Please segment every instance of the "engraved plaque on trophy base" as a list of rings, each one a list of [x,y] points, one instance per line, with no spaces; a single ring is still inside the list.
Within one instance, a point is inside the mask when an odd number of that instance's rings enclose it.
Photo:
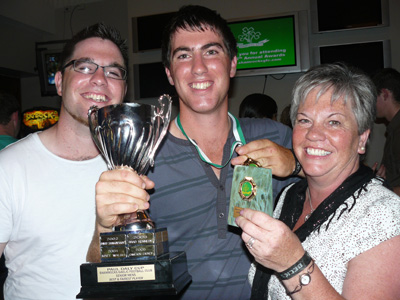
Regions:
[[[169,252],[168,239],[168,234],[166,228],[155,228],[151,229],[146,229],[135,231],[123,231],[103,233],[100,234],[100,246],[101,262],[113,261],[155,259]]]
[[[191,281],[191,277],[188,272],[185,252],[177,252],[175,253],[167,253],[154,260],[128,260],[117,262],[87,263],[81,265],[80,269],[81,277],[81,289],[77,297],[78,298],[134,297],[165,295],[176,295]]]

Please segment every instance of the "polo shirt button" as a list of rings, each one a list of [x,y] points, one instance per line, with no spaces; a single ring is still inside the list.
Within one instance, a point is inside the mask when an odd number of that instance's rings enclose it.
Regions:
[[[224,217],[224,213],[220,213],[219,216],[219,218],[223,218]]]

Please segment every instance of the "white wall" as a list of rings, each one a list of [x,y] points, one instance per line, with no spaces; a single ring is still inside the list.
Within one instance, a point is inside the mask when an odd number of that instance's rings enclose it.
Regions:
[[[128,37],[130,52],[130,83],[129,94],[132,99],[133,89],[132,64],[136,62],[150,62],[159,59],[159,53],[137,54],[132,54],[132,40],[131,17],[175,11],[184,4],[200,4],[216,10],[226,19],[231,19],[304,10],[309,11],[309,0],[234,0],[226,1],[204,0],[148,0],[144,1],[132,0],[108,0],[83,5],[72,12],[73,7],[55,10],[53,16],[48,16],[50,21],[55,23],[55,32],[49,27],[49,22],[41,22],[37,26],[33,26],[34,18],[21,17],[21,14],[37,13],[38,1],[15,0],[13,5],[7,8],[3,2],[0,6],[0,44],[0,68],[7,68],[30,73],[35,75],[35,42],[40,42],[59,39],[66,39],[85,26],[101,21],[114,26],[120,30],[123,36]],[[400,71],[400,57],[394,54],[400,53],[400,0],[389,0],[390,16],[390,27],[315,34],[310,33],[309,39],[310,49],[321,44],[343,43],[379,39],[391,39],[392,66]],[[230,97],[230,111],[237,115],[240,102],[246,96],[251,93],[263,91],[265,79],[263,75],[253,77],[242,77],[233,79]],[[265,91],[277,101],[279,114],[286,105],[290,103],[291,91],[294,83],[301,74],[289,74],[280,80],[280,76],[268,76]],[[21,79],[23,108],[41,105],[59,105],[58,97],[41,97],[38,77],[25,77]],[[368,152],[367,161],[370,164],[381,159],[384,141],[385,126],[376,124]],[[49,13],[47,8],[40,10],[40,14]],[[23,9],[18,7],[21,3],[25,5]],[[7,9],[12,15],[6,15]],[[47,1],[40,1],[42,6]],[[41,14],[42,19],[48,17]]]

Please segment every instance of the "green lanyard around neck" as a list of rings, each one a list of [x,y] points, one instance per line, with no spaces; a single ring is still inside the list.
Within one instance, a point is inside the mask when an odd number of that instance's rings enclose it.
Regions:
[[[245,139],[238,120],[233,115],[228,112],[229,117],[232,119],[232,127],[235,140],[231,148],[230,156],[228,160],[225,164],[221,165],[215,164],[211,162],[211,161],[206,155],[200,148],[195,141],[188,137],[184,130],[180,121],[180,114],[178,114],[175,120],[175,122],[177,126],[188,140],[195,146],[201,159],[202,160],[207,163],[217,168],[222,168],[226,166],[230,161],[232,158],[234,151],[234,150],[237,146],[246,144]]]

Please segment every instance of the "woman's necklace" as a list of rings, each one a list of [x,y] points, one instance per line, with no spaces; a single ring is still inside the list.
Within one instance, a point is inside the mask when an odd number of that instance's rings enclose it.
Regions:
[[[307,193],[311,209],[310,213],[305,216],[304,220],[305,222],[309,219],[312,214],[314,210],[312,206],[311,196],[310,193],[309,188],[307,188]]]

